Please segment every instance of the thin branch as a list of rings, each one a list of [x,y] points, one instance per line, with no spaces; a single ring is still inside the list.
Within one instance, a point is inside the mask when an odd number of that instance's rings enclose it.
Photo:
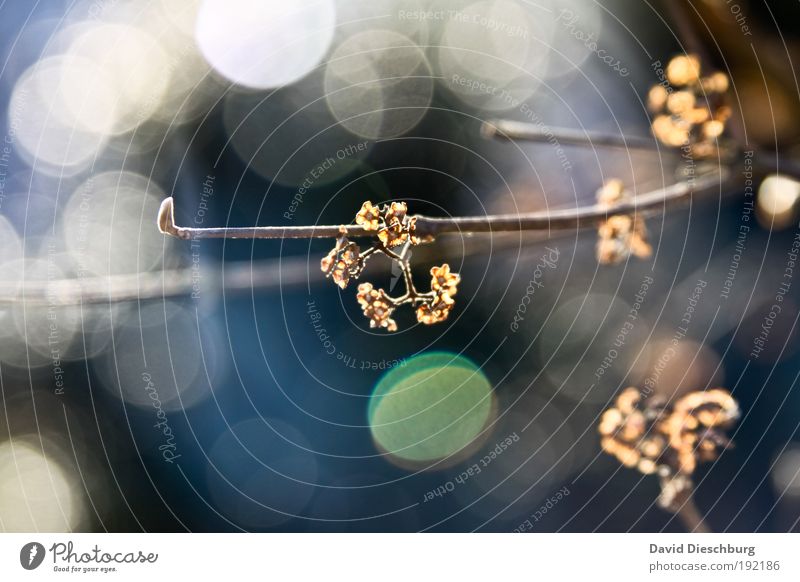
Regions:
[[[660,144],[653,138],[641,136],[625,136],[596,132],[588,132],[562,128],[547,128],[545,125],[507,120],[490,120],[483,123],[481,132],[484,137],[510,141],[517,140],[539,143],[548,143],[554,140],[559,143],[582,147],[595,148],[599,146],[667,152],[673,152],[674,148]],[[754,151],[752,163],[758,173],[775,173],[780,172],[800,179],[800,163],[795,158],[782,156],[779,152],[759,149]],[[719,150],[719,157],[702,161],[727,165],[743,154],[743,149],[754,149],[746,147],[743,140],[718,138]]]
[[[313,280],[321,280],[324,275],[316,268],[309,273],[307,259],[289,259],[246,262],[218,268],[218,263],[198,271],[191,267],[126,274],[86,277],[70,277],[59,279],[36,281],[0,281],[0,305],[23,304],[27,307],[61,307],[81,305],[94,305],[189,296],[193,294],[200,296],[213,295],[223,290],[227,293],[251,292],[255,289],[264,289],[304,285]],[[280,280],[276,275],[280,271]]]
[[[268,259],[252,261],[226,261],[222,265],[215,260],[203,261],[203,268],[188,267],[102,276],[68,277],[50,280],[0,281],[0,306],[21,303],[27,307],[93,305],[184,297],[194,294],[201,297],[215,296],[221,293],[232,294],[302,287],[325,280],[325,274],[317,267],[318,261],[302,256],[290,256],[279,259]],[[485,254],[486,243],[474,238],[461,241],[456,245],[442,244],[435,251],[425,246],[416,247],[414,255],[423,264],[432,264],[453,251],[463,258]],[[516,237],[505,236],[492,244],[493,253],[518,249],[521,244],[535,243],[557,238],[559,234],[567,235],[567,230],[550,236],[541,232],[532,232],[521,241]],[[389,273],[389,264],[376,263],[369,266],[375,274]]]
[[[703,518],[701,513],[694,502],[693,498],[690,495],[689,498],[683,503],[675,514],[681,521],[689,533],[711,533],[711,530]]]
[[[562,145],[571,145],[585,147],[608,147],[632,149],[657,150],[659,146],[653,137],[627,136],[595,132],[589,132],[562,128],[554,129],[541,124],[536,124],[507,120],[490,120],[483,123],[481,129],[482,136],[487,139],[520,140],[545,143],[555,141]]]
[[[721,195],[730,178],[730,172],[724,168],[719,172],[714,172],[691,181],[679,182],[669,186],[636,196],[631,200],[612,206],[594,204],[573,209],[552,210],[518,214],[439,218],[416,215],[416,235],[422,237],[432,237],[453,233],[464,235],[481,233],[563,230],[596,226],[606,220],[608,216],[618,214],[636,214],[643,216],[659,213],[685,201],[693,195]],[[342,225],[281,227],[277,226],[206,228],[184,227],[176,225],[174,219],[174,203],[172,198],[166,198],[161,205],[158,217],[159,231],[185,240],[204,238],[278,239],[338,238],[343,235],[354,238],[376,236],[376,232],[354,225]]]

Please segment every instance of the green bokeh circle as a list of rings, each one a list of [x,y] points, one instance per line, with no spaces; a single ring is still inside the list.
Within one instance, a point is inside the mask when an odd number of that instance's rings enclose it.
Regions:
[[[369,406],[368,419],[373,437],[378,447],[400,461],[415,463],[431,462],[451,456],[466,448],[480,435],[493,411],[492,386],[481,370],[469,360],[459,355],[435,351],[411,358],[406,363],[387,372],[377,384]]]

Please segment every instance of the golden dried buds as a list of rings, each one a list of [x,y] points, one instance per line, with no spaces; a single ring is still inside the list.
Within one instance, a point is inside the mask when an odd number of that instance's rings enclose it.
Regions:
[[[608,217],[598,228],[598,241],[596,249],[597,260],[602,264],[613,264],[623,261],[632,255],[641,258],[648,258],[652,252],[652,248],[647,241],[647,232],[644,220],[639,215],[614,215]],[[610,179],[596,193],[598,205],[611,207],[632,197],[624,187],[623,183],[617,179]]]
[[[358,278],[364,269],[366,260],[376,252],[384,254],[400,265],[407,292],[399,297],[392,297],[382,289],[378,289],[368,282],[359,285],[357,299],[363,313],[370,321],[370,327],[394,331],[399,328],[392,316],[397,307],[408,304],[416,308],[417,321],[428,325],[445,321],[453,307],[460,277],[457,273],[451,272],[448,264],[432,267],[431,272],[431,291],[422,293],[414,287],[410,264],[410,253],[405,252],[409,246],[419,244],[421,240],[415,235],[416,217],[409,216],[406,204],[402,202],[393,202],[377,207],[368,201],[362,205],[354,221],[367,231],[374,232],[374,244],[364,251],[343,236],[338,239],[335,247],[321,261],[321,270],[342,288],[346,287],[351,278]]]
[[[728,391],[721,389],[691,392],[671,403],[665,403],[656,399],[645,399],[637,389],[631,387],[624,390],[618,397],[614,406],[603,413],[598,427],[603,450],[615,456],[623,465],[634,468],[645,474],[657,473],[663,477],[670,477],[680,474],[686,476],[692,475],[699,463],[716,459],[720,450],[730,444],[722,431],[733,423],[739,416],[738,404]]]
[[[657,139],[667,146],[687,148],[693,156],[700,158],[710,157],[718,151],[716,140],[722,136],[727,121],[731,114],[731,109],[726,102],[726,96],[729,86],[728,76],[718,71],[703,78],[699,59],[694,55],[680,55],[673,58],[666,67],[665,78],[661,83],[652,87],[648,94],[647,101],[648,107],[655,116],[652,122],[652,130]]]

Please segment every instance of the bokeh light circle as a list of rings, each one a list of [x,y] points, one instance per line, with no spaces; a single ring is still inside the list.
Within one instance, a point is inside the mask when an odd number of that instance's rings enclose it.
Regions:
[[[291,3],[278,0],[206,0],[201,7],[197,18],[196,40],[204,56],[221,75],[235,83],[255,89],[273,88],[290,84],[303,77],[315,68],[327,51],[333,38],[336,20],[334,3],[329,0],[318,0],[300,3]]]
[[[408,360],[405,366],[397,367],[386,373],[376,386],[368,410],[368,419],[373,438],[380,449],[388,454],[389,459],[400,464],[426,464],[445,459],[452,461],[452,457],[468,448],[481,434],[494,412],[493,388],[482,370],[466,358],[454,354],[437,352],[418,356]]]
[[[370,30],[355,35],[343,42],[332,55],[326,68],[325,81],[326,100],[334,116],[352,133],[372,139],[394,137],[406,133],[416,125],[426,113],[433,97],[433,81],[430,68],[424,53],[411,39],[397,33],[385,30]]]
[[[112,113],[107,107],[110,88],[90,61],[76,57],[58,56],[38,61],[17,81],[7,109],[9,133],[20,145],[20,151],[29,163],[38,162],[37,169],[42,172],[58,175],[72,175],[85,169],[105,145],[107,138],[105,131],[109,126]],[[79,87],[87,78],[93,78],[94,92],[81,91]],[[93,112],[91,123],[87,122],[86,116],[75,117],[76,112]],[[76,93],[81,93],[85,101],[81,101]]]
[[[225,99],[223,115],[224,126],[234,150],[251,170],[272,181],[285,185],[302,187],[301,195],[305,197],[306,192],[333,182],[358,169],[373,147],[373,142],[355,136],[335,119],[322,96],[324,80],[321,72],[317,71],[297,83],[267,96],[255,93],[231,92]]]
[[[797,215],[797,203],[800,198],[800,182],[782,175],[773,175],[765,178],[758,189],[757,206],[757,215],[759,222],[766,227],[778,230],[786,228],[793,224]]]
[[[93,176],[76,189],[63,210],[61,220],[65,247],[72,259],[76,271],[83,275],[105,275],[142,272],[169,264],[169,258],[175,246],[173,241],[166,240],[151,227],[151,217],[156,215],[161,201],[165,195],[162,190],[143,175],[125,171],[111,171]]]
[[[4,532],[71,532],[78,524],[84,511],[75,480],[64,467],[45,453],[42,445],[36,446],[21,437],[0,444],[0,466],[5,467],[0,477],[0,523]],[[33,439],[40,440],[42,436],[36,435]]]

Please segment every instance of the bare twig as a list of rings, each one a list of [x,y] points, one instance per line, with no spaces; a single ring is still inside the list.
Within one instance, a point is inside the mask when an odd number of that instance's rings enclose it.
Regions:
[[[693,498],[694,486],[691,479],[682,474],[669,478],[662,478],[662,493],[660,499],[660,503],[664,509],[672,513],[681,521],[689,533],[710,533],[711,529],[705,521]]]
[[[517,140],[539,143],[545,143],[555,140],[560,144],[566,144],[583,147],[594,148],[598,146],[648,150],[664,152],[672,152],[673,148],[658,144],[654,138],[642,136],[625,136],[595,132],[588,132],[562,128],[546,128],[538,124],[505,120],[491,120],[483,123],[481,132],[484,137],[510,141]],[[784,156],[777,152],[762,149],[754,150],[753,161],[754,171],[760,174],[779,173],[790,175],[795,178],[800,178],[800,163],[794,158]],[[720,147],[718,151],[719,157],[706,160],[710,163],[718,163],[728,165],[739,156],[741,156],[746,145],[745,140],[735,139],[725,139],[721,137],[718,141]]]
[[[692,181],[682,182],[636,196],[632,199],[613,206],[594,204],[574,209],[551,210],[519,214],[439,218],[416,215],[416,234],[421,237],[432,237],[452,233],[464,235],[479,233],[542,231],[595,227],[613,214],[637,214],[643,216],[659,213],[685,201],[694,195],[722,195],[731,173],[724,169],[698,178]],[[182,227],[175,224],[173,198],[166,198],[161,205],[158,217],[159,228],[162,233],[185,239],[214,238],[269,239],[337,238],[343,235],[350,237],[375,237],[377,232],[355,225],[343,225],[282,227],[278,226],[206,228]]]
[[[220,293],[235,294],[301,287],[323,281],[326,276],[316,267],[318,260],[311,261],[313,268],[309,268],[309,259],[305,256],[290,256],[285,258],[250,261],[225,261],[222,265],[216,261],[203,262],[202,270],[191,267],[176,268],[127,274],[114,274],[103,276],[68,277],[50,280],[0,281],[0,306],[21,303],[29,307],[51,306],[96,305],[170,298],[187,297],[193,294],[202,297],[213,296]],[[557,236],[547,236],[547,233],[532,232],[521,241],[518,237],[506,236],[492,244],[493,252],[516,249],[521,245],[551,240]],[[466,239],[451,249],[463,258],[483,254],[486,249],[486,244],[478,239]],[[433,252],[425,246],[418,247],[413,257],[423,264],[440,259],[451,252],[450,245],[445,244]],[[390,264],[380,262],[369,266],[374,273],[388,272]]]
[[[289,259],[234,263],[223,268],[217,263],[199,272],[191,267],[161,270],[128,274],[116,274],[105,276],[79,277],[37,281],[0,281],[0,305],[20,303],[33,308],[38,306],[59,307],[81,305],[104,304],[189,296],[193,294],[200,296],[216,294],[222,289],[227,293],[251,292],[255,289],[266,289],[304,285],[313,280],[322,280],[323,276],[318,269],[309,270],[306,258],[287,258]]]
[[[705,521],[691,496],[679,507],[676,515],[681,521],[690,533],[711,533],[711,530]]]

